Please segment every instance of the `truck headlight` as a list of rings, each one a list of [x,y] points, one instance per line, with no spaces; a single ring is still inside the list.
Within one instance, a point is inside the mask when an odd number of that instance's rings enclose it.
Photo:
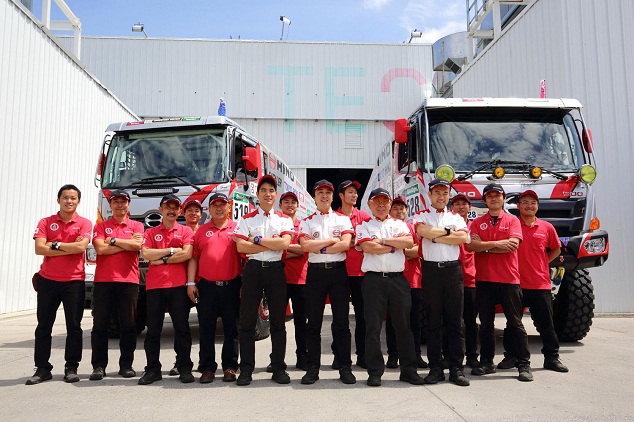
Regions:
[[[580,168],[578,173],[579,177],[583,182],[587,184],[591,184],[595,181],[596,177],[596,170],[592,165],[586,164]]]
[[[451,182],[455,179],[455,172],[453,168],[451,166],[447,165],[441,165],[436,169],[435,173],[435,177],[441,179]]]
[[[586,241],[583,245],[586,250],[590,253],[601,253],[605,251],[606,245],[605,238],[594,238],[596,239],[591,239]]]

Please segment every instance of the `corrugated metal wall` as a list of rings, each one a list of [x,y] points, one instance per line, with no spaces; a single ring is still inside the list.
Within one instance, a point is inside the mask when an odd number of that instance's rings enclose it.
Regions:
[[[216,115],[220,96],[227,102],[227,115],[243,124],[246,129],[273,149],[292,167],[322,166],[337,167],[359,166],[372,167],[377,152],[391,133],[384,123],[410,114],[431,91],[432,68],[430,44],[362,44],[217,40],[120,38],[97,38],[85,37],[82,41],[82,59],[93,73],[126,104],[141,116]]]
[[[584,115],[593,133],[598,168],[597,193],[597,212],[603,228],[609,231],[611,247],[609,261],[602,267],[591,270],[595,288],[597,312],[634,312],[634,289],[631,278],[632,249],[628,246],[634,237],[631,220],[634,201],[631,171],[634,160],[634,145],[631,140],[634,129],[634,42],[634,3],[630,0],[562,0],[556,1],[538,0],[494,43],[487,48],[454,82],[454,97],[539,97],[540,79],[547,80],[547,97],[577,98],[585,105]]]
[[[96,214],[96,189],[92,182],[101,141],[107,124],[112,121],[134,119],[134,115],[106,90],[43,31],[26,10],[12,0],[0,0],[0,101],[0,115],[3,119],[0,134],[2,150],[0,170],[0,215],[4,216],[0,230],[0,313],[4,313],[35,308],[36,296],[31,287],[31,275],[40,268],[41,259],[35,256],[32,235],[38,220],[59,210],[56,200],[57,191],[64,183],[75,183],[83,192],[79,213],[94,221]]]

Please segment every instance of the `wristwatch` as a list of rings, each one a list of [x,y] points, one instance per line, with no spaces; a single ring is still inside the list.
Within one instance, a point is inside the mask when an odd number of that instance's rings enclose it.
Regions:
[[[320,253],[322,254],[326,254],[326,247],[325,247],[321,249],[320,248]]]
[[[167,262],[169,257],[168,256],[164,256],[163,258],[162,256],[162,260],[164,264],[168,264],[168,262]]]
[[[116,238],[112,237],[110,240],[110,245],[114,246],[116,242]]]
[[[170,251],[169,256],[173,256],[174,254],[174,248],[172,247],[170,247]]]
[[[445,231],[446,231],[446,235],[444,236],[448,236],[451,235],[451,228],[449,227],[444,227]]]
[[[390,253],[395,253],[396,248],[392,246],[391,249]]]
[[[53,241],[51,245],[51,249],[55,250],[59,250],[61,245],[61,242],[57,241]]]
[[[261,244],[262,236],[255,236],[253,240],[253,243],[257,245],[260,245]]]
[[[437,243],[434,237],[433,239],[432,237],[431,242],[433,243]]]

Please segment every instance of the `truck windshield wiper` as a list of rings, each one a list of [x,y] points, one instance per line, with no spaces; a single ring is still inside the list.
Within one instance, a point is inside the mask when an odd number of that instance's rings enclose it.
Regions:
[[[458,177],[458,181],[463,181],[472,177],[475,173],[479,172],[484,169],[500,165],[510,165],[514,167],[518,166],[522,167],[531,165],[527,162],[519,161],[514,161],[500,160],[493,160],[486,162],[476,162],[479,164],[483,163],[481,166],[465,174]]]
[[[139,185],[148,184],[158,183],[162,181],[166,181],[176,179],[192,187],[198,191],[201,191],[201,188],[190,182],[185,176],[171,175],[167,175],[163,176],[148,177],[132,183],[131,186],[135,186]]]

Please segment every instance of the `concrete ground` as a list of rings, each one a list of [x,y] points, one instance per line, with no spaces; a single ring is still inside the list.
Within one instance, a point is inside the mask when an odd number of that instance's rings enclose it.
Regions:
[[[25,382],[33,373],[33,335],[36,323],[33,311],[0,316],[0,421],[61,420],[157,420],[342,421],[398,421],[421,420],[448,421],[487,421],[498,420],[563,421],[634,420],[634,370],[629,360],[634,356],[634,318],[597,317],[588,336],[581,342],[561,345],[561,359],[571,370],[565,375],[543,370],[540,340],[528,317],[524,320],[528,331],[535,381],[531,383],[518,382],[516,370],[506,370],[482,377],[469,376],[471,387],[459,387],[448,382],[430,386],[414,386],[398,381],[398,369],[386,370],[381,387],[374,388],[364,385],[368,375],[359,367],[352,368],[359,381],[356,385],[347,386],[338,381],[338,373],[330,369],[330,316],[325,317],[322,348],[324,355],[320,380],[312,386],[300,385],[301,371],[295,369],[293,323],[287,322],[288,337],[287,360],[292,381],[290,385],[276,385],[265,371],[270,351],[270,339],[257,342],[256,370],[252,386],[240,387],[217,380],[210,384],[184,384],[166,374],[174,360],[172,327],[166,320],[162,344],[163,380],[150,386],[138,386],[137,382],[145,363],[142,334],[138,339],[135,366],[139,376],[126,380],[117,375],[117,340],[110,340],[110,368],[104,381],[90,381],[90,313],[86,311],[84,319],[84,356],[78,372],[83,380],[72,385],[62,382],[65,333],[63,312],[59,311],[53,334],[53,380],[34,386],[26,386]],[[194,337],[193,360],[197,363],[198,343],[197,317],[192,313],[190,320]],[[498,331],[498,352],[501,352],[501,331]],[[217,338],[216,349],[219,354],[222,338]],[[503,319],[497,319],[496,325],[503,328]]]

